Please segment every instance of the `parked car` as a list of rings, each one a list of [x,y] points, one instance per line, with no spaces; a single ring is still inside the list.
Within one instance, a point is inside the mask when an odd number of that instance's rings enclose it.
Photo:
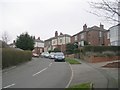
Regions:
[[[48,52],[44,52],[44,56],[45,58],[49,58],[49,53]]]
[[[49,55],[50,60],[51,59],[54,59],[55,53],[53,52],[52,51]]]
[[[35,57],[39,57],[39,55],[35,53],[33,53],[32,56]]]
[[[65,57],[63,53],[62,52],[59,52],[55,53],[55,57],[54,55],[55,61],[65,61]]]

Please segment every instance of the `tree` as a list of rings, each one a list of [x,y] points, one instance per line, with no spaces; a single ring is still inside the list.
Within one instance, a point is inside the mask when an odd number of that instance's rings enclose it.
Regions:
[[[70,43],[66,45],[66,53],[69,54],[79,53],[78,44],[77,42],[73,43]]]
[[[2,41],[6,43],[7,45],[8,41],[10,41],[10,38],[7,32],[5,30],[2,35]]]
[[[17,36],[16,43],[15,43],[17,48],[19,48],[25,50],[33,50],[34,48],[34,40],[32,36],[30,36],[26,31],[25,35],[24,33],[19,36]]]
[[[60,52],[62,51],[58,48],[54,48],[53,52]]]
[[[120,0],[108,0],[110,1],[106,0],[101,0],[101,2],[89,2],[90,6],[96,11],[91,10],[93,11],[89,13],[91,13],[98,16],[99,17],[103,17],[107,19],[108,22],[108,20],[111,21],[111,20],[119,23],[120,23]]]
[[[70,43],[69,42],[66,46],[66,53],[69,54],[73,54],[74,52],[74,44]]]

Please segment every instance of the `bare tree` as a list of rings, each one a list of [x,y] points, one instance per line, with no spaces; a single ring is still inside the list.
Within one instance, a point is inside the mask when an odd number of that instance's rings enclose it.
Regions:
[[[120,0],[108,0],[110,1],[106,0],[101,0],[101,2],[89,2],[90,7],[91,5],[92,11],[89,12],[91,13],[98,16],[99,17],[104,17],[104,18],[108,20],[106,21],[114,21],[120,23]]]
[[[5,30],[2,35],[2,40],[3,42],[8,43],[10,40],[10,38],[7,32]]]

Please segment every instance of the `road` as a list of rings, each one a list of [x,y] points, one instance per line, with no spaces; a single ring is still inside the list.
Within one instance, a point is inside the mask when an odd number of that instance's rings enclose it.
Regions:
[[[71,77],[72,72],[70,67],[68,63],[64,62],[54,62],[53,60],[44,58],[33,58],[32,61],[17,66],[12,68],[12,69],[5,71],[3,71],[2,76],[2,88],[64,88],[68,87],[70,83]]]

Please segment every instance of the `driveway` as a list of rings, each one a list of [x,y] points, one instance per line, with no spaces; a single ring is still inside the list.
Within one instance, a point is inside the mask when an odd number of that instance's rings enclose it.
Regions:
[[[12,68],[13,69],[5,70],[3,71],[2,76],[2,87],[5,88],[65,88],[69,84],[71,76],[71,70],[69,64],[68,64],[65,62],[55,62],[52,60],[44,58],[33,58],[33,60],[24,64],[20,65],[17,66]]]

